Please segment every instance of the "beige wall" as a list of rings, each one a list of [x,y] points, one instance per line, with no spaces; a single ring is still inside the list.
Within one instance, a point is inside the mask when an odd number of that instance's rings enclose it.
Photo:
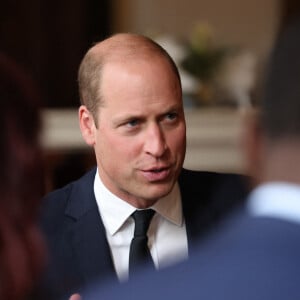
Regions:
[[[113,26],[114,32],[123,31],[130,31],[140,33],[146,33],[150,31],[154,31],[170,33],[179,36],[186,36],[197,21],[209,22],[213,26],[217,40],[221,43],[236,45],[241,46],[253,52],[257,57],[259,61],[264,60],[271,49],[278,26],[280,14],[279,4],[279,0],[158,0],[112,0],[114,7]]]

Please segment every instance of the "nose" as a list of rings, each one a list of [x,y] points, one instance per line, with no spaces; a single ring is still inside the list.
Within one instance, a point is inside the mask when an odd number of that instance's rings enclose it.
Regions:
[[[145,139],[145,152],[148,154],[157,158],[162,157],[165,152],[167,148],[164,132],[163,131],[158,124],[156,124],[152,126],[149,126]]]

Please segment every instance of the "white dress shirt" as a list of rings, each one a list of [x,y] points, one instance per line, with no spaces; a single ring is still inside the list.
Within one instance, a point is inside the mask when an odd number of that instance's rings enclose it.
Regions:
[[[284,182],[274,182],[270,183],[264,184],[256,188],[250,195],[249,200],[247,204],[250,214],[257,217],[272,217],[281,219],[287,221],[300,223],[300,185]]]
[[[158,200],[151,208],[156,212],[150,224],[148,232],[148,243],[153,261],[157,269],[159,269],[183,260],[188,257],[188,244],[185,223],[182,211],[180,190],[177,182],[169,195]],[[137,209],[113,194],[105,187],[101,180],[97,170],[94,183],[94,192],[101,217],[106,230],[106,234],[116,272],[120,282],[128,279],[129,255],[130,244],[134,233],[134,221],[130,216]]]

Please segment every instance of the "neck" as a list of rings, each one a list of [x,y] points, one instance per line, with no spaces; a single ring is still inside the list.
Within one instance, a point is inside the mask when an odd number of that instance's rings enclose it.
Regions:
[[[297,184],[300,184],[300,141],[283,141],[274,143],[270,143],[266,148],[266,151],[264,156],[265,160],[263,162],[262,174],[260,177],[260,182],[280,181],[289,182]]]

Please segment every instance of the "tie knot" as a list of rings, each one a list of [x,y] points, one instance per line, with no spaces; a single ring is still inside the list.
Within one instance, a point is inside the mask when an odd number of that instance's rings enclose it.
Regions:
[[[136,210],[132,215],[133,218],[135,222],[135,227],[134,236],[146,236],[152,218],[155,212],[155,211],[151,209],[146,209],[148,210]]]

